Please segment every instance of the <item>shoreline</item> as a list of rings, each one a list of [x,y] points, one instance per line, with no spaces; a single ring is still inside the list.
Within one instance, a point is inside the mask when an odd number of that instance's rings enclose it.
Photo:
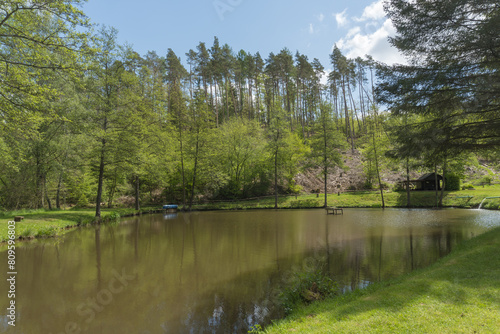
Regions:
[[[11,220],[16,216],[25,216],[24,221],[17,223],[16,240],[29,241],[35,239],[57,237],[62,236],[78,227],[96,223],[93,208],[85,208],[81,209],[57,210],[14,211],[0,213],[0,246],[4,245],[8,238],[7,231],[7,222]],[[443,207],[436,207],[435,192],[418,192],[412,193],[412,207],[406,208],[406,193],[394,192],[386,192],[386,209],[477,209],[484,198],[500,194],[500,186],[491,186],[481,190],[469,190],[444,193]],[[194,205],[190,211],[181,209],[179,212],[237,211],[272,210],[324,209],[324,197],[313,194],[279,196],[278,209],[274,208],[274,198],[269,196],[257,199],[225,201]],[[328,206],[349,209],[364,209],[381,208],[380,197],[379,193],[360,191],[339,194],[328,194]],[[163,212],[160,206],[146,206],[138,212],[134,209],[128,208],[120,208],[106,209],[102,211],[101,223],[105,224],[109,221],[146,214]],[[481,210],[500,210],[500,200],[494,200],[482,206]],[[463,200],[464,196],[468,196],[467,201]]]
[[[352,333],[356,332],[369,333],[392,333],[396,332],[427,333],[433,332],[446,333],[463,333],[467,332],[488,333],[498,332],[498,320],[500,316],[498,305],[500,298],[500,259],[497,254],[500,246],[500,226],[461,243],[450,253],[428,267],[419,269],[399,277],[375,283],[365,288],[300,307],[289,316],[282,319],[277,319],[270,325],[254,333]]]

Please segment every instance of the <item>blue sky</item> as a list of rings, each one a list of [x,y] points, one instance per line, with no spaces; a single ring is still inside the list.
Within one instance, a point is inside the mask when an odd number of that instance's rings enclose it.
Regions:
[[[93,23],[116,27],[119,32],[119,43],[129,43],[141,55],[154,50],[161,56],[165,56],[169,47],[185,61],[185,53],[191,49],[195,50],[199,42],[205,42],[208,48],[212,45],[214,36],[217,36],[222,44],[228,43],[236,53],[241,49],[253,53],[260,52],[263,58],[267,58],[270,52],[278,53],[285,46],[294,53],[298,51],[311,59],[318,58],[325,68],[329,69],[329,55],[334,44],[338,45],[346,56],[352,57],[370,54],[376,59],[391,63],[403,60],[387,42],[387,36],[395,34],[391,22],[383,15],[382,0],[338,0],[334,1],[318,0],[303,1],[285,0],[185,0],[181,1],[165,0],[88,0],[83,9]]]

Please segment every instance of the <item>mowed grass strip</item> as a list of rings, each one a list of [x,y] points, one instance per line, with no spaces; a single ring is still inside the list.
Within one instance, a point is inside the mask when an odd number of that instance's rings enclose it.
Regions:
[[[443,206],[448,207],[467,208],[478,207],[485,197],[500,196],[500,185],[491,185],[481,186],[476,189],[463,190],[459,191],[445,191],[443,198]],[[380,208],[382,205],[380,191],[356,191],[341,193],[328,194],[328,205],[332,206],[348,208]],[[274,208],[275,200],[273,196],[263,197],[264,198],[228,201],[220,201],[204,204],[194,205],[192,209],[199,210],[221,210],[256,209],[270,209]],[[304,208],[319,208],[324,206],[324,194],[302,194],[297,196],[293,195],[279,196],[278,203],[279,208],[287,209]],[[411,191],[411,207],[422,208],[431,208],[437,206],[436,194],[435,191]],[[384,198],[386,207],[407,207],[407,196],[406,192],[402,192],[384,191]],[[483,204],[483,208],[496,210],[500,208],[500,198],[486,200]]]
[[[264,333],[487,333],[500,333],[500,227],[465,242],[450,254],[433,265],[393,280],[373,284],[367,288],[300,308],[288,318],[284,319],[265,329]]]
[[[12,221],[15,216],[21,216],[25,218],[20,222],[17,222],[15,226],[16,238],[26,239],[50,237],[60,236],[72,230],[73,227],[90,224],[95,221],[95,209],[79,209],[77,210],[27,210],[6,212],[0,213],[0,242],[4,242],[8,240],[8,221]],[[101,217],[103,221],[115,220],[121,216],[137,212],[132,209],[107,209],[102,211]]]

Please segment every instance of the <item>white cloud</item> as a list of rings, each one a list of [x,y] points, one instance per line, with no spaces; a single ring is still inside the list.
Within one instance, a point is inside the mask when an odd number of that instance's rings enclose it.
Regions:
[[[336,44],[348,58],[363,57],[366,55],[370,55],[375,59],[389,64],[400,63],[406,63],[405,58],[389,43],[388,38],[390,36],[395,36],[396,31],[392,23],[389,19],[386,19],[378,29],[372,33],[363,33],[359,27],[351,29],[345,37],[339,40]]]
[[[379,0],[376,2],[374,2],[365,8],[361,17],[359,18],[354,18],[354,20],[359,22],[371,20],[379,20],[385,17],[386,16],[383,5],[383,0]]]
[[[309,28],[309,34],[314,34],[314,28],[312,23],[310,23]]]
[[[322,13],[317,16],[318,20],[320,23],[323,22],[323,21],[325,17],[323,13]]]
[[[338,27],[342,27],[346,25],[347,25],[348,21],[347,14],[346,15],[347,9],[345,9],[345,10],[339,13],[334,13],[333,16],[335,17]]]
[[[329,75],[332,71],[333,70],[325,69],[325,72],[323,74],[320,79],[320,83],[324,85],[326,85],[328,82],[328,77]]]
[[[355,35],[361,32],[361,28],[358,26],[355,27],[349,30],[346,36],[346,38],[350,38]]]

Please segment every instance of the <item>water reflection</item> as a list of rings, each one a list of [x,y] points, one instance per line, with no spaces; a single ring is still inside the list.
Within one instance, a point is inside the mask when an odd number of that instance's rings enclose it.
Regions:
[[[175,216],[147,215],[127,220],[116,226],[96,226],[78,230],[62,240],[31,244],[18,250],[17,312],[18,320],[16,329],[0,325],[0,332],[15,333],[65,333],[74,327],[85,333],[244,333],[254,324],[265,324],[282,315],[276,306],[280,290],[295,271],[320,267],[342,285],[344,291],[366,286],[372,282],[394,277],[429,264],[447,253],[459,242],[475,235],[500,222],[499,212],[453,210],[347,210],[343,216],[326,215],[323,210],[215,212],[179,214]],[[3,279],[0,285],[1,291],[8,291]],[[7,305],[4,297],[0,305],[5,310]]]

